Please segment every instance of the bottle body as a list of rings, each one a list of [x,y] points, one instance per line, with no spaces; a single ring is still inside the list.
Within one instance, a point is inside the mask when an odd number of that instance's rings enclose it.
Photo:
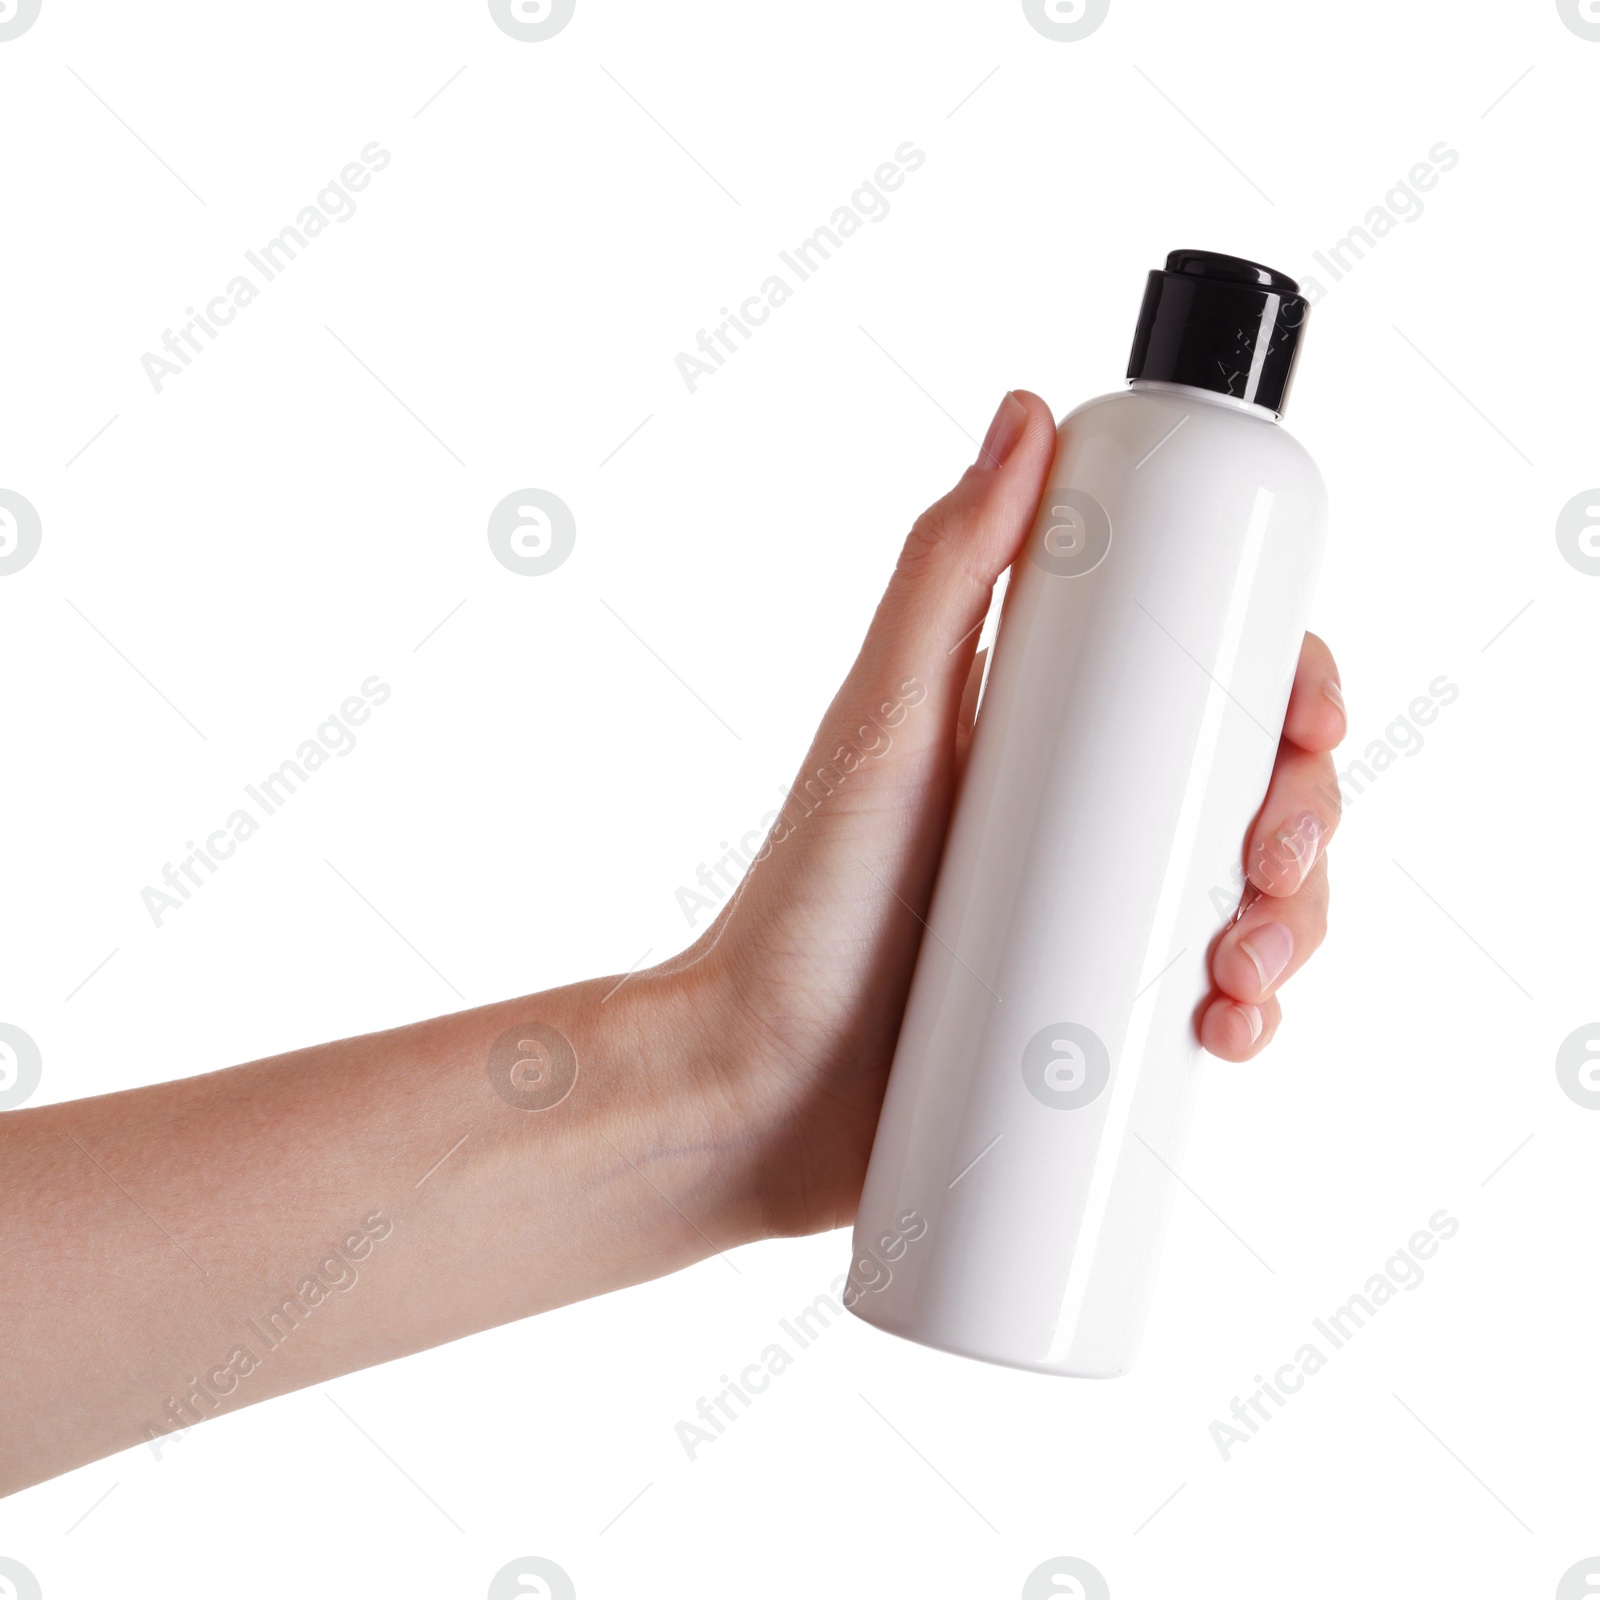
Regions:
[[[1316,467],[1269,410],[1185,385],[1143,382],[1085,405],[1065,418],[1039,519],[1012,573],[990,673],[942,861],[858,1215],[850,1304],[857,1315],[901,1336],[979,1359],[1071,1376],[1116,1376],[1130,1367],[1143,1329],[1198,1071],[1197,1013],[1209,991],[1209,951],[1239,901],[1246,836],[1270,778],[1322,547],[1326,499]]]

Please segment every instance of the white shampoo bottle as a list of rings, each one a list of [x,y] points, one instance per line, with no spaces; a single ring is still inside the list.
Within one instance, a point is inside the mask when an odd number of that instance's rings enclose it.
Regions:
[[[1240,899],[1246,840],[1273,766],[1320,557],[1327,511],[1322,478],[1304,449],[1278,425],[1308,308],[1293,279],[1256,264],[1211,252],[1175,251],[1148,279],[1125,390],[1087,402],[1060,423],[1054,468],[1025,552],[1014,565],[970,754],[945,848],[859,1209],[847,1301],[858,1316],[907,1339],[992,1362],[1068,1376],[1116,1376],[1129,1370],[1140,1342],[1198,1075],[1197,1015],[1211,989],[1208,955]]]

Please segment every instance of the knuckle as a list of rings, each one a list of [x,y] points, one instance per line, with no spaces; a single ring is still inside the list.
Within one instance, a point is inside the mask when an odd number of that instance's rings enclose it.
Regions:
[[[905,542],[899,564],[902,571],[915,573],[942,557],[943,552],[954,543],[960,519],[947,500],[940,500],[921,513],[914,522]]]
[[[968,468],[968,473],[950,492],[931,505],[917,517],[905,541],[898,564],[898,570],[908,575],[914,575],[932,566],[945,564],[953,558],[964,558],[974,523],[977,502],[967,483],[973,469]]]

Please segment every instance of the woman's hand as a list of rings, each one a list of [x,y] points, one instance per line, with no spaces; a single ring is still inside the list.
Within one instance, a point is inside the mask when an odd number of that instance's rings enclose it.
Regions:
[[[952,491],[916,520],[856,662],[825,716],[770,842],[736,895],[698,943],[667,970],[710,995],[695,1002],[720,1018],[720,1063],[708,1090],[733,1189],[748,1188],[762,1232],[801,1233],[841,1227],[854,1216],[974,712],[980,668],[975,646],[997,576],[1014,560],[1032,524],[1053,460],[1056,432],[1049,408],[1032,393],[1007,394],[975,461]],[[1245,910],[1218,941],[1211,960],[1216,991],[1202,1014],[1201,1041],[1214,1056],[1242,1062],[1266,1047],[1282,1019],[1277,990],[1313,953],[1324,937],[1328,892],[1325,846],[1338,820],[1331,751],[1346,731],[1336,670],[1326,645],[1306,636],[1273,777],[1250,840]],[[872,719],[909,700],[902,687],[913,680],[924,691],[881,750]],[[835,765],[841,745],[868,752],[840,786],[819,784],[816,774]]]
[[[0,1164],[9,1185],[0,1270],[13,1295],[0,1380],[0,1494],[141,1441],[159,1458],[191,1426],[221,1412],[666,1272],[764,1235],[822,1230],[849,1222],[857,1204],[976,700],[974,645],[994,584],[1029,530],[1054,452],[1055,428],[1042,400],[1019,394],[1004,400],[974,468],[915,524],[855,666],[824,718],[795,795],[847,745],[862,751],[844,783],[792,796],[765,852],[709,932],[679,960],[629,978],[603,978],[205,1075],[0,1115]],[[1307,639],[1270,794],[1256,825],[1249,872],[1260,893],[1218,942],[1201,1037],[1214,1053],[1240,1061],[1266,1045],[1280,1020],[1275,988],[1315,949],[1323,934],[1332,747],[1345,726],[1328,651]],[[895,729],[885,748],[874,715]]]

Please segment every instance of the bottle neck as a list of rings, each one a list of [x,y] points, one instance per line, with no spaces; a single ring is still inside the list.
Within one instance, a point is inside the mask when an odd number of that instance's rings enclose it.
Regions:
[[[1165,393],[1254,416],[1265,421],[1276,423],[1279,419],[1279,413],[1266,407],[1197,386],[1167,381],[1141,378],[1130,380],[1128,388],[1140,392]]]

